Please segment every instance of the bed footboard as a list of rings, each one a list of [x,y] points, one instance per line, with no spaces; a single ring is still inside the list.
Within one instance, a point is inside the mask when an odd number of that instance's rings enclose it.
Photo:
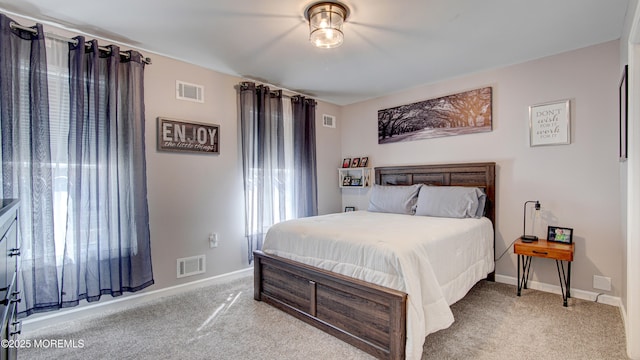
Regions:
[[[268,255],[256,250],[254,254],[254,299],[269,304],[330,334],[378,358],[385,359],[404,359],[406,338],[406,308],[407,294],[402,292],[387,288],[278,257]]]

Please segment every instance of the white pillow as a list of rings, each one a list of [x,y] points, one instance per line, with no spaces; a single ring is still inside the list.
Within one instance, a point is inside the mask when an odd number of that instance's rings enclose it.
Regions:
[[[374,184],[371,195],[369,204],[368,211],[388,213],[407,214],[412,215],[415,211],[415,206],[418,194],[422,186],[421,184],[397,186],[386,186]]]
[[[481,218],[484,214],[484,209],[486,200],[486,196],[483,191],[476,187],[446,186],[423,186],[420,190],[416,206],[416,215],[440,217],[461,218]]]

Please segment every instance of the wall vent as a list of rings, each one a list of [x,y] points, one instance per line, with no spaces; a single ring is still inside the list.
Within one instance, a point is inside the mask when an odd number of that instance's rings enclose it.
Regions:
[[[177,259],[177,278],[179,278],[205,273],[205,255],[199,255],[195,256],[186,258],[181,258]]]
[[[182,100],[192,101],[202,103],[204,103],[204,86],[202,85],[193,84],[177,80],[176,83],[176,98]]]
[[[324,127],[335,128],[336,126],[336,117],[331,115],[323,114],[322,117],[323,121],[323,125]]]

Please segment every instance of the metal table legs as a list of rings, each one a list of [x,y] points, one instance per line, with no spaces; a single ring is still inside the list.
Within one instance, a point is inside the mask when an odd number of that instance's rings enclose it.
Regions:
[[[556,265],[560,282],[560,286],[563,299],[563,306],[568,307],[568,298],[571,298],[570,291],[571,265],[569,261],[556,260]],[[521,296],[522,289],[527,289],[527,286],[530,274],[530,269],[533,256],[518,255],[517,274],[517,279],[518,283],[517,288],[517,296]],[[562,264],[566,262],[566,267]]]

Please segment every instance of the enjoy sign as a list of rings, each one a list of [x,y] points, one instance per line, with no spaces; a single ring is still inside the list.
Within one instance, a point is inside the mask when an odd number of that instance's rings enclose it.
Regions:
[[[158,150],[171,151],[219,154],[219,125],[189,122],[185,122],[172,119],[158,117],[157,126],[157,136]]]

